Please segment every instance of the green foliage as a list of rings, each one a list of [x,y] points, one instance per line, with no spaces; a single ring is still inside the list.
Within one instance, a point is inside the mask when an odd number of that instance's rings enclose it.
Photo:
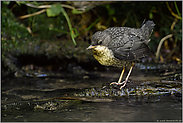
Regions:
[[[182,18],[177,5],[176,2],[177,1],[174,1],[175,7],[177,12],[180,18],[181,17]]]
[[[24,27],[24,25],[17,22],[12,12],[8,9],[7,10],[7,5],[3,3],[2,5],[1,14],[2,19],[1,20],[1,42],[2,54],[2,58],[3,60],[7,52],[11,52],[16,49],[17,50],[24,46],[24,45],[27,41],[32,40],[32,38],[31,34],[27,31],[26,27]]]
[[[109,4],[107,5],[106,6],[106,7],[108,11],[108,15],[110,15],[110,16],[115,14],[115,9],[111,8]]]
[[[76,36],[74,32],[74,29],[73,29],[69,18],[67,14],[62,6],[60,6],[61,8],[61,10],[67,21],[70,31],[71,37],[72,39],[74,44],[76,45],[75,39],[74,39]]]
[[[69,30],[70,30],[70,34],[74,44],[76,45],[75,38],[76,37],[75,32],[78,36],[77,30],[73,28],[72,27],[70,20],[67,14],[64,9],[65,8],[62,8],[61,4],[52,4],[50,8],[46,9],[47,16],[50,17],[55,17],[53,18],[49,19],[43,15],[44,14],[34,17],[30,17],[26,20],[28,20],[28,26],[29,24],[32,28],[33,32],[39,32],[40,34],[40,38],[50,39],[52,35],[52,37],[56,34],[58,37],[58,28],[57,30],[54,30],[52,26],[61,27],[59,30],[61,30],[62,31],[59,31],[60,34],[59,35],[62,35],[60,32],[68,34],[66,30],[62,30],[64,29],[66,29],[65,25],[63,21],[62,15],[60,15],[61,12],[64,16],[68,24]],[[17,5],[26,4],[30,2],[22,1],[17,1]],[[36,10],[29,7],[28,12],[31,14],[37,11]],[[57,25],[55,24],[58,22],[60,22],[63,24]],[[51,32],[47,34],[49,35],[45,35],[46,31],[47,32],[49,31]],[[34,4],[38,5],[38,2],[34,1]],[[54,19],[56,18],[59,20],[56,20],[57,22],[54,22]],[[7,5],[11,2],[5,2]],[[59,21],[60,16],[62,20]],[[47,18],[46,20],[43,18]],[[52,20],[52,22],[49,21]],[[40,19],[37,19],[38,18]],[[55,23],[52,23],[53,22]],[[47,25],[49,26],[46,26]]]
[[[61,6],[60,4],[55,4],[51,6],[52,7],[46,10],[48,18],[49,17],[53,17],[58,16],[61,12],[62,11]]]
[[[175,36],[176,40],[182,41],[182,21],[180,21],[175,25],[174,30],[174,32],[173,32]]]
[[[11,37],[14,37],[20,39],[27,38],[31,36],[28,32],[26,28],[25,26],[24,28],[24,25],[17,22],[14,16],[10,10],[8,10],[5,6],[7,5],[2,5],[1,14],[2,18],[1,23],[1,29],[2,29],[1,33],[2,37],[8,39],[6,40],[11,39],[13,38]]]
[[[41,14],[37,16],[35,16],[28,18],[29,20],[29,24],[32,28],[33,33],[35,33],[38,37],[42,39],[49,40],[56,39],[53,37],[61,36],[65,34],[64,32],[59,32],[55,30],[50,30],[50,28],[56,28],[60,30],[65,30],[63,31],[67,30],[67,25],[64,23],[66,23],[63,15],[61,15],[54,17],[47,17],[46,13],[42,13],[44,14]]]
[[[69,4],[70,8],[62,7],[63,4],[68,5],[67,2],[51,2],[46,1],[42,2],[34,1],[18,1],[12,2],[6,1],[2,1],[2,13],[1,11],[2,19],[2,30],[1,34],[3,39],[2,44],[3,52],[5,49],[9,50],[13,47],[19,48],[18,45],[24,44],[23,42],[30,38],[34,37],[39,38],[45,40],[52,40],[58,37],[60,37],[66,34],[71,36],[74,44],[76,44],[75,38],[77,37],[84,40],[82,33],[89,38],[88,33],[92,34],[98,30],[102,30],[106,28],[117,26],[123,26],[130,27],[139,28],[144,20],[152,20],[156,23],[149,45],[153,52],[155,52],[160,40],[165,36],[172,33],[174,33],[175,43],[182,40],[182,24],[181,14],[179,10],[181,7],[179,2],[168,2],[172,10],[179,18],[174,27],[173,30],[170,29],[172,24],[175,20],[175,18],[167,7],[166,2],[131,2],[127,1],[121,2],[113,2],[96,6],[93,7],[91,2],[91,6],[89,6],[83,11],[77,10],[74,6],[74,4]],[[45,13],[43,13],[23,19],[18,23],[12,13],[6,5],[14,4],[11,9],[15,14],[19,14],[18,16],[35,13],[42,9],[47,9]],[[33,6],[40,6],[42,5],[47,5],[52,7],[39,9]],[[31,28],[32,32],[31,34],[27,31],[27,27]],[[21,14],[23,5],[25,9],[25,13]],[[90,20],[84,15],[91,16]],[[26,3],[30,3],[32,6],[27,6]],[[157,34],[155,37],[154,33]],[[92,28],[95,26],[97,28]]]
[[[153,12],[156,11],[156,7],[152,7],[152,8],[149,13],[149,18],[152,19],[153,19]]]

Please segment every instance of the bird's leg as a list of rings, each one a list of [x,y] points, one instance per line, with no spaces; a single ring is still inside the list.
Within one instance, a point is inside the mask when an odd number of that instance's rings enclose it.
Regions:
[[[120,83],[123,77],[123,75],[125,71],[125,67],[123,67],[123,69],[121,73],[120,78],[119,77],[118,83]]]
[[[110,85],[114,84],[119,85],[123,85],[119,88],[122,89],[124,86],[125,88],[125,86],[128,81],[130,75],[135,64],[133,61],[132,64],[130,68],[129,72],[125,80],[126,81],[121,82],[125,69],[125,68],[124,66],[122,72],[118,81],[118,83],[116,82],[112,82]]]
[[[120,84],[124,84],[120,87],[120,91],[124,86],[125,88],[125,86],[128,81],[130,75],[135,64],[133,61],[132,64],[130,68],[129,72],[125,80],[126,81],[124,81]]]
[[[113,84],[120,85],[122,84],[120,83],[123,77],[123,75],[125,71],[125,67],[123,67],[123,69],[121,73],[120,77],[117,84],[117,82],[113,82],[109,84],[111,85]]]

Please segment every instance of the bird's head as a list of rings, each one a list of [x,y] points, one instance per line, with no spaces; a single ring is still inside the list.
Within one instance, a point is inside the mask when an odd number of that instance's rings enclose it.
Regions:
[[[91,41],[91,45],[86,49],[92,49],[96,48],[100,46],[107,46],[107,45],[110,40],[110,36],[109,32],[105,31],[99,31],[97,32],[93,35]]]

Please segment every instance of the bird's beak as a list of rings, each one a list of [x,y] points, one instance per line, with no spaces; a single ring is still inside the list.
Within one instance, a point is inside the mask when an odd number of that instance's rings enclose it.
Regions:
[[[95,48],[97,46],[90,45],[86,50]]]

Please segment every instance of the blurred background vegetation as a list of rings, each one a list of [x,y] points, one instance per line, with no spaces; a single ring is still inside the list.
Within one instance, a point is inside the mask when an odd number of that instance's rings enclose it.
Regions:
[[[25,55],[32,55],[39,56],[45,54],[46,57],[57,57],[61,59],[67,55],[67,59],[73,58],[73,56],[80,61],[89,63],[89,61],[93,58],[92,54],[87,54],[86,49],[89,45],[91,41],[91,36],[97,31],[106,29],[110,27],[119,27],[123,26],[128,27],[139,28],[144,20],[153,20],[156,25],[155,26],[154,31],[151,37],[151,42],[148,44],[154,56],[150,56],[150,62],[167,63],[171,63],[182,64],[182,1],[172,2],[159,2],[155,1],[151,2],[119,1],[121,2],[104,1],[100,2],[96,1],[89,2],[85,1],[66,1],[62,2],[36,1],[28,2],[30,1],[1,1],[1,41],[2,61],[5,66],[14,67],[9,64],[17,64],[20,55],[25,56],[21,59],[26,59]],[[86,58],[87,56],[91,56],[91,58]],[[77,48],[83,50],[76,50]],[[45,62],[45,58],[44,60],[40,62]],[[68,57],[72,55],[72,57]]]

